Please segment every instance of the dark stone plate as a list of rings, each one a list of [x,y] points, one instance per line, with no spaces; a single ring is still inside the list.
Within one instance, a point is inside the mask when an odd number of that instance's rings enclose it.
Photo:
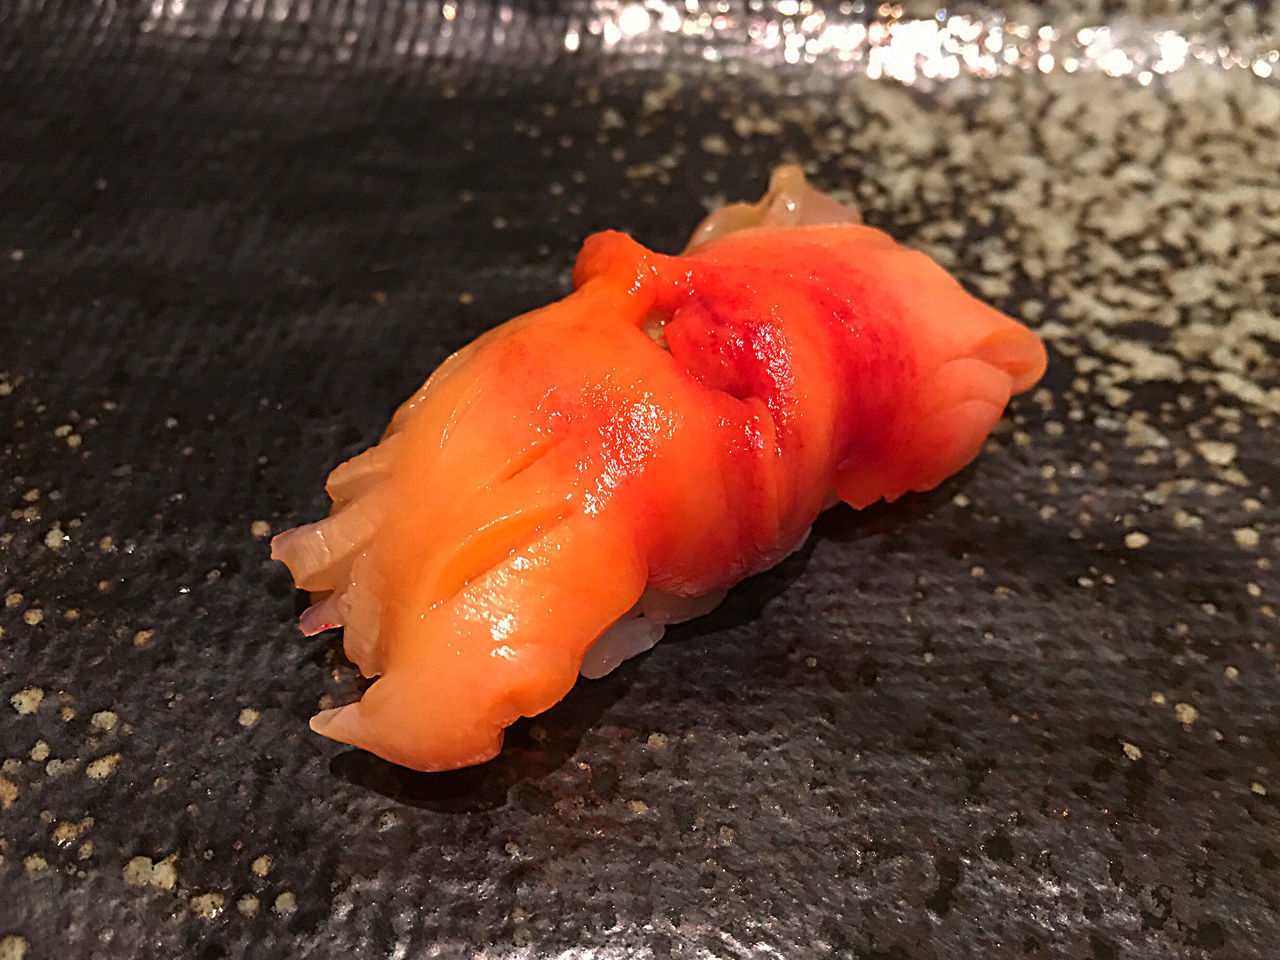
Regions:
[[[801,4],[613,4],[130,1],[9,4],[0,14],[0,714],[0,958],[455,957],[1267,958],[1280,945],[1277,502],[1280,396],[1280,102],[1267,56],[1280,32],[1270,7],[1133,4],[958,11]],[[268,556],[267,534],[324,514],[323,475],[376,438],[392,409],[449,353],[492,324],[562,294],[576,247],[590,231],[612,226],[671,250],[710,204],[758,194],[774,163],[801,159],[820,185],[859,199],[869,221],[934,254],[975,291],[1041,329],[1053,358],[1042,390],[1017,400],[978,464],[933,493],[860,513],[831,511],[804,552],[735,591],[723,608],[514,731],[498,761],[454,774],[416,775],[311,735],[305,721],[321,701],[354,698],[359,684],[333,633],[305,640],[293,625],[304,600]]]

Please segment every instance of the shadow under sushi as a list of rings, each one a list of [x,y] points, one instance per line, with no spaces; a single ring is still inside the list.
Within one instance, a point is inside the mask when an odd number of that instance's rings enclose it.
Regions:
[[[814,524],[813,536],[841,543],[850,543],[869,536],[892,532],[908,522],[926,519],[940,507],[952,499],[956,491],[964,488],[974,468],[969,467],[932,490],[922,493],[909,493],[891,503],[881,501],[859,510],[840,505],[821,514]]]
[[[436,773],[425,773],[398,766],[360,749],[351,749],[335,755],[330,762],[330,773],[346,782],[415,808],[454,813],[485,811],[503,805],[515,785],[550,774],[574,755],[582,738],[631,686],[637,661],[632,660],[602,679],[578,682],[562,702],[536,718],[519,720],[507,730],[502,752],[492,761],[472,768]],[[788,589],[804,570],[819,538],[848,542],[901,523],[904,515],[925,516],[951,494],[910,496],[892,505],[879,505],[859,512],[840,507],[827,512],[815,523],[814,532],[804,546],[775,566],[735,586],[715,610],[694,620],[669,628],[663,644],[680,643],[705,634],[737,629],[758,619],[768,602]]]
[[[732,589],[721,604],[703,617],[669,628],[662,644],[677,643],[706,633],[725,631],[748,625],[758,619],[769,601],[787,590],[803,573],[818,542],[824,540],[848,543],[900,527],[905,521],[925,518],[954,495],[949,483],[925,494],[910,494],[891,504],[881,503],[859,510],[840,505],[826,511],[815,520],[811,534],[802,547],[773,567],[744,581]]]
[[[507,729],[503,749],[495,759],[475,767],[437,773],[425,773],[398,766],[365,751],[353,749],[335,755],[330,762],[330,772],[339,779],[411,807],[449,813],[463,813],[489,810],[504,805],[512,788],[523,781],[540,779],[563,765],[575,753],[584,734],[597,725],[602,715],[626,692],[632,682],[627,672],[619,670],[597,681],[579,682],[564,700],[535,719],[522,719]]]
[[[330,771],[336,778],[409,806],[441,812],[461,813],[489,810],[505,804],[512,788],[523,781],[535,780],[554,771],[574,755],[584,735],[632,685],[636,661],[630,661],[599,680],[580,680],[561,703],[536,718],[519,720],[507,730],[502,752],[492,761],[475,767],[438,773],[424,773],[395,765],[363,750],[349,749],[330,759]],[[812,537],[805,546],[776,566],[733,588],[720,606],[707,615],[669,629],[665,642],[680,642],[702,634],[730,629],[755,621],[769,601],[782,592],[801,574],[815,545]]]
[[[681,642],[702,635],[735,629],[751,623],[758,619],[769,601],[785,591],[803,572],[813,551],[819,534],[815,526],[814,532],[800,548],[773,567],[746,580],[731,589],[719,606],[707,614],[690,621],[669,627],[661,642],[664,645]]]

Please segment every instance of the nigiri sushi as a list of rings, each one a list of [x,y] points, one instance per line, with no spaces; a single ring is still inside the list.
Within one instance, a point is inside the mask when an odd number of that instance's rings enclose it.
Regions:
[[[418,770],[437,771],[482,763],[498,754],[507,725],[550,708],[569,691],[580,673],[595,677],[654,644],[666,624],[708,612],[733,584],[778,562],[800,543],[819,512],[841,501],[855,508],[933,487],[973,459],[1012,395],[1035,384],[1047,365],[1044,347],[1029,329],[973,298],[936,263],[860,222],[857,212],[809,187],[797,167],[779,169],[760,203],[728,206],[702,222],[682,255],[659,255],[618,231],[590,236],[578,256],[569,297],[500,325],[447,359],[395,414],[380,443],[333,470],[326,486],[333,503],[329,518],[277,535],[271,550],[315,601],[300,619],[305,634],[342,626],[346,653],[364,675],[377,678],[357,702],[319,713],[311,722],[314,731]]]

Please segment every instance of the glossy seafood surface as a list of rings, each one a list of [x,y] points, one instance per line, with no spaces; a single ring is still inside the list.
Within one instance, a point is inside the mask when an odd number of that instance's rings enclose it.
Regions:
[[[592,644],[649,590],[689,598],[720,591],[778,561],[835,498],[856,507],[930,488],[972,460],[1012,394],[1032,386],[1046,366],[1043,346],[1028,329],[970,296],[932,260],[857,222],[857,215],[807,187],[796,172],[779,171],[769,196],[756,207],[727,208],[700,227],[684,256],[658,255],[618,232],[591,236],[578,258],[571,296],[494,329],[448,359],[395,415],[381,443],[333,471],[326,486],[334,504],[330,518],[278,536],[272,550],[316,601],[301,620],[306,633],[343,625],[345,650],[365,675],[379,677],[359,702],[319,714],[311,723],[318,732],[420,770],[442,770],[482,762],[498,753],[506,725],[549,708],[569,691]]]

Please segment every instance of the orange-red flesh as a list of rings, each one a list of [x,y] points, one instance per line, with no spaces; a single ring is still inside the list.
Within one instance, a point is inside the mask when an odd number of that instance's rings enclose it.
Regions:
[[[720,590],[778,559],[836,494],[855,508],[933,486],[972,460],[1012,394],[1033,385],[1045,369],[1045,350],[1031,331],[971,297],[937,265],[868,226],[837,224],[747,228],[706,242],[684,257],[654,254],[618,232],[595,235],[582,248],[570,297],[502,325],[452,357],[398,413],[381,444],[333,472],[329,487],[336,506],[329,520],[278,537],[274,554],[288,563],[301,587],[328,593],[309,626],[346,625],[348,653],[367,675],[381,675],[360,701],[316,716],[314,730],[419,770],[442,770],[480,762],[497,754],[506,725],[549,708],[572,687],[585,651],[649,587],[685,596]]]

